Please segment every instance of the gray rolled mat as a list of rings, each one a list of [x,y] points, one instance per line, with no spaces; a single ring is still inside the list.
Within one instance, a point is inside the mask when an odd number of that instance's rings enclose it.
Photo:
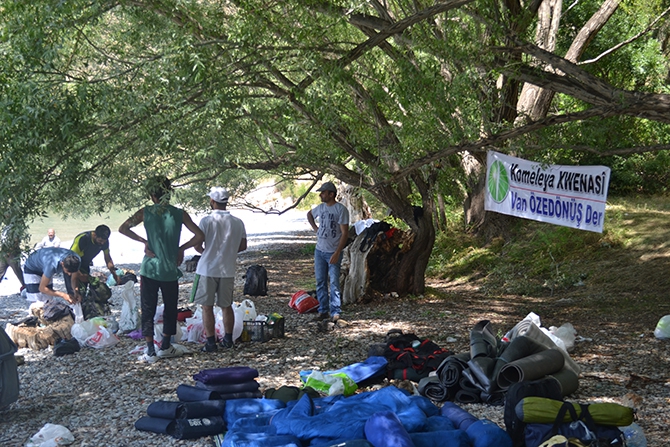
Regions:
[[[497,360],[492,375],[495,380],[497,378],[502,367],[511,362],[548,349],[547,347],[531,338],[524,336],[517,336],[510,342],[507,345],[503,352]]]
[[[560,349],[556,348],[546,350],[523,358],[507,364],[501,369],[497,379],[498,386],[504,390],[514,383],[535,380],[551,374],[559,372],[564,367],[565,361]]]
[[[557,348],[556,344],[536,325],[529,320],[521,320],[510,332],[510,340],[514,340],[518,336],[524,335],[547,347],[548,349]],[[565,366],[574,372],[578,377],[581,372],[580,368],[569,355],[569,354],[561,349],[559,349],[563,355],[565,360]]]
[[[563,396],[567,396],[575,392],[578,388],[579,384],[579,380],[577,375],[573,371],[568,368],[565,367],[558,372],[549,375],[556,379],[559,383],[561,387],[561,392]]]

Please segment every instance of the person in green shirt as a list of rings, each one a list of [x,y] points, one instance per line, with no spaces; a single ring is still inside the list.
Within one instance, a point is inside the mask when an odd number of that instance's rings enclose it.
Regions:
[[[144,354],[138,357],[139,362],[153,363],[159,359],[181,356],[187,351],[184,347],[171,343],[171,337],[176,334],[178,299],[179,291],[178,282],[181,272],[178,267],[183,261],[185,250],[200,244],[204,239],[204,234],[185,211],[169,204],[169,200],[172,189],[170,180],[161,176],[150,181],[149,194],[153,204],[140,209],[122,224],[119,229],[120,233],[145,245],[145,253],[140,270],[140,289],[142,332],[147,344]],[[154,319],[158,302],[158,293],[160,289],[164,303],[163,326],[163,336],[157,353],[154,346]],[[180,245],[180,239],[182,224],[195,235],[184,244]],[[144,222],[146,239],[130,229]]]

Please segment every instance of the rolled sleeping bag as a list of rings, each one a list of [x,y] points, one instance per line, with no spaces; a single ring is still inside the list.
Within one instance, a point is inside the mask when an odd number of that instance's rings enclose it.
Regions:
[[[551,338],[547,335],[536,325],[531,321],[526,319],[519,322],[510,332],[510,338],[512,341],[519,336],[526,336],[545,346],[549,349],[554,348],[558,348]],[[560,352],[564,355],[566,367],[572,370],[578,377],[581,372],[581,369],[573,359],[569,355],[566,351],[560,350]]]
[[[465,431],[461,430],[442,430],[444,431],[424,432],[411,433],[410,437],[415,446],[416,447],[431,447],[435,446],[446,447],[471,447],[471,441]]]
[[[375,447],[416,447],[408,433],[396,414],[390,411],[384,411],[373,414],[366,422],[364,428],[365,438]]]
[[[500,371],[497,378],[498,385],[501,389],[505,390],[514,383],[536,380],[550,374],[558,372],[564,367],[565,361],[564,356],[558,348],[553,349],[548,349],[512,362],[505,365]]]
[[[483,419],[477,421],[468,427],[466,432],[472,443],[472,447],[512,447],[513,443],[511,438],[508,433],[490,420]]]
[[[205,400],[207,401],[193,402],[158,401],[151,403],[147,409],[147,415],[151,417],[169,419],[190,419],[214,416],[222,416],[225,409],[225,401],[215,400]]]
[[[564,366],[564,368],[559,371],[555,373],[550,374],[550,376],[557,380],[561,388],[561,392],[564,397],[569,395],[573,393],[578,389],[579,385],[579,379],[577,375],[570,369]]]
[[[452,402],[445,402],[440,411],[441,415],[449,419],[456,429],[467,430],[469,426],[478,421],[476,417]]]
[[[578,403],[573,403],[538,397],[526,397],[518,402],[515,408],[515,412],[518,418],[525,423],[554,423],[560,410],[564,404],[572,405],[576,413],[577,417],[582,418],[582,406]],[[633,423],[634,419],[634,409],[614,403],[593,403],[584,406],[587,410],[595,424],[620,427],[627,426]],[[563,422],[572,422],[572,417],[568,411],[563,418]]]

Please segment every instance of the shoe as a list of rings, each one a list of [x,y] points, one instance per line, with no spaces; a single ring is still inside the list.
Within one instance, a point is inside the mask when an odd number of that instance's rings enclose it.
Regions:
[[[158,357],[155,352],[154,354],[150,355],[145,351],[143,354],[138,357],[138,361],[141,363],[147,363],[152,364],[159,360],[159,357]]]
[[[340,315],[336,315],[332,317],[332,321],[336,326],[340,327],[344,327],[348,326],[349,323],[346,321],[340,318]]]
[[[314,317],[313,321],[318,322],[326,320],[329,318],[329,314],[327,313],[320,313],[315,317]]]
[[[201,352],[216,352],[218,351],[218,347],[215,343],[213,344],[206,343],[201,349]]]
[[[219,345],[220,348],[225,350],[228,349],[234,349],[234,342],[230,342],[224,339],[224,340],[221,341]]]
[[[164,350],[160,348],[157,352],[157,356],[161,358],[171,358],[178,357],[190,352],[188,349],[180,345],[175,344],[171,344],[170,347]]]

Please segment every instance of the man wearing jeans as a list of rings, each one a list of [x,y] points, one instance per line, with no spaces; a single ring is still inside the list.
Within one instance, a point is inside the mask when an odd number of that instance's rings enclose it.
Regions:
[[[337,190],[333,182],[325,182],[317,190],[320,194],[321,203],[307,213],[307,219],[317,235],[317,242],[315,252],[315,270],[317,297],[319,305],[317,321],[322,321],[331,318],[334,323],[345,323],[340,319],[341,309],[340,274],[342,251],[347,244],[348,236],[349,212],[345,206],[336,201]],[[328,288],[330,281],[330,295]],[[315,220],[319,222],[318,227]]]

